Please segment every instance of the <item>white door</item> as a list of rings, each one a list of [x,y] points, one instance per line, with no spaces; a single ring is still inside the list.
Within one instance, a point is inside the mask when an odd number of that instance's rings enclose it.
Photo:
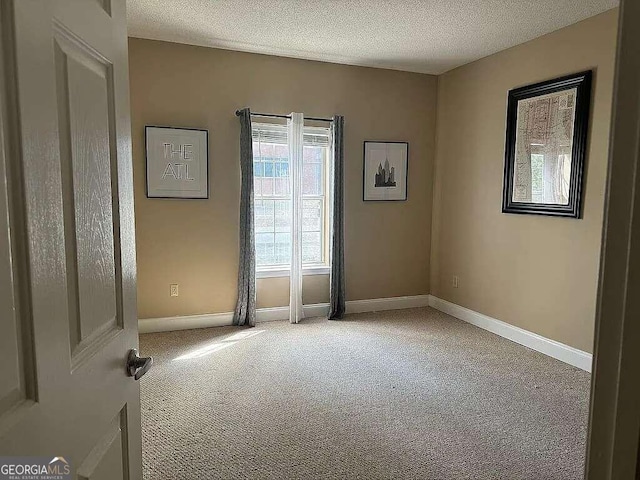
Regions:
[[[636,0],[621,0],[619,13],[617,53],[609,157],[608,183],[605,204],[605,219],[598,296],[591,398],[591,409],[586,467],[586,478],[590,480],[640,480],[640,320],[640,172],[640,28],[640,3]]]
[[[125,368],[129,350],[137,347],[135,244],[129,110],[125,0],[0,0],[2,55],[0,193],[0,456],[62,457],[79,479],[142,479],[139,386]]]

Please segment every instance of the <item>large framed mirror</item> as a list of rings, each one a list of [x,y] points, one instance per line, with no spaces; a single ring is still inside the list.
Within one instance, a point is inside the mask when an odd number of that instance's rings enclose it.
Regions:
[[[508,97],[503,198],[502,212],[506,213],[537,214],[579,218],[581,214],[583,174],[584,175],[590,105],[592,71],[579,73],[511,90]]]

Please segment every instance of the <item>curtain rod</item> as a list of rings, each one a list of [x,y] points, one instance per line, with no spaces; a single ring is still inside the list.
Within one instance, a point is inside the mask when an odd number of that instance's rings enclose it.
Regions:
[[[285,118],[290,119],[291,115],[270,114],[260,113],[255,113],[251,112],[251,116],[265,117],[274,118]],[[317,121],[326,122],[333,122],[333,119],[314,117],[304,117],[305,120]],[[240,110],[237,110],[236,113],[237,117],[240,113]]]

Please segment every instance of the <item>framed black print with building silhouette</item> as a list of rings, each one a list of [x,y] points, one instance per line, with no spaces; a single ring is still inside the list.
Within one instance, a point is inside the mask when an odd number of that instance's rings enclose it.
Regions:
[[[408,142],[394,142],[364,141],[363,189],[363,201],[407,201],[408,159]]]

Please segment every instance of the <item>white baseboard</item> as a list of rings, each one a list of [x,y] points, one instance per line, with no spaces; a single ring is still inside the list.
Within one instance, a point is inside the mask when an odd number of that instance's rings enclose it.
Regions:
[[[522,345],[547,355],[591,373],[592,365],[592,354],[580,350],[496,319],[431,295],[429,305],[434,308],[445,313]]]
[[[256,310],[256,323],[283,320],[289,320],[289,306],[280,307],[262,308]],[[303,306],[304,314],[307,318],[322,316],[327,316],[329,309],[329,304],[310,304]]]
[[[431,295],[409,296],[349,301],[345,302],[347,313],[360,313],[430,306],[459,319],[586,371],[591,373],[592,355],[588,353],[477,312]],[[139,319],[139,333],[148,333],[232,325],[233,311],[224,313]],[[256,309],[256,322],[288,320],[289,306],[279,307]],[[318,317],[328,315],[329,304],[311,304],[304,306],[305,317]]]
[[[138,324],[139,333],[147,333],[180,330],[214,327],[232,325],[233,312],[196,315],[167,317],[139,319]]]
[[[346,313],[360,313],[412,308],[429,306],[429,299],[430,295],[417,295],[415,296],[408,296],[372,299],[349,301],[346,302]]]
[[[139,319],[138,324],[140,333],[147,333],[232,325],[233,311],[223,313]],[[429,306],[429,295],[409,296],[372,299],[366,300],[346,301],[346,313],[359,313]],[[263,322],[281,320],[287,320],[289,316],[289,306],[262,308],[256,310],[256,322]],[[305,317],[312,317],[327,316],[329,309],[329,304],[312,304],[304,306]]]

